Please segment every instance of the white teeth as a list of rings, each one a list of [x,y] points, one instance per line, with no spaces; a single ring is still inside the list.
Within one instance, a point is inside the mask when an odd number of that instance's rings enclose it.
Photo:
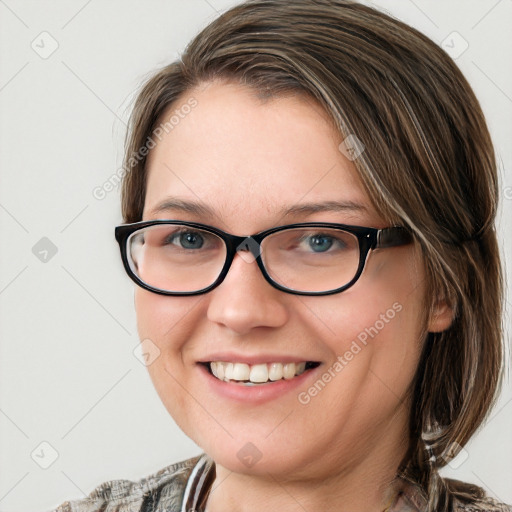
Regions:
[[[289,380],[303,373],[306,367],[306,362],[294,363],[275,363],[250,365],[243,363],[238,363],[215,361],[210,363],[210,368],[213,375],[220,380],[228,381],[237,381],[246,383],[248,385],[265,383],[269,381],[277,381],[282,379]]]
[[[266,364],[259,364],[251,366],[251,367],[249,380],[254,383],[263,383],[268,381],[269,374],[268,373],[268,369]]]
[[[223,380],[225,376],[225,372],[226,364],[222,362],[217,362],[216,364],[215,362],[217,369],[217,377],[221,380]],[[215,363],[212,363],[212,367],[214,364]]]
[[[273,363],[270,365],[269,372],[269,379],[272,381],[276,381],[282,379],[283,375],[283,365],[279,363]]]
[[[295,363],[288,363],[283,366],[283,375],[284,379],[288,380],[293,378],[294,377],[296,372],[294,371],[296,370]]]
[[[251,380],[255,382],[254,380],[249,378],[250,374],[252,374],[252,370],[250,370],[249,365],[241,363],[235,363],[233,368],[232,377],[230,377],[234,380],[242,381],[243,380]]]
[[[296,364],[296,371],[295,375],[299,375],[303,373],[305,370],[306,364],[307,363],[304,362]]]
[[[228,381],[232,379],[233,379],[233,371],[234,367],[233,363],[226,363],[225,370],[224,380]]]

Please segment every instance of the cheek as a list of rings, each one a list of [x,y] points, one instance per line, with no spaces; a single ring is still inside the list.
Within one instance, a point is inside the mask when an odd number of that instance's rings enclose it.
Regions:
[[[202,297],[171,297],[155,294],[140,288],[135,291],[135,304],[138,334],[142,344],[146,344],[149,349],[155,354],[147,368],[155,386],[160,394],[160,389],[164,384],[174,386],[172,376],[182,375],[183,369],[181,354],[184,346],[191,335],[195,323],[192,319]]]
[[[138,288],[134,297],[139,338],[149,349],[151,360],[146,366],[153,384],[165,407],[181,428],[185,428],[187,424],[187,395],[183,391],[183,385],[186,381],[187,370],[183,363],[182,354],[187,341],[191,337],[197,321],[196,315],[198,311],[202,297],[198,296],[190,297],[166,297]]]
[[[141,340],[149,339],[163,351],[171,351],[179,349],[190,327],[190,318],[197,305],[203,299],[199,296],[187,297],[172,297],[160,295],[147,291],[141,288],[136,288],[134,301],[136,313],[138,333]]]
[[[378,379],[398,396],[402,396],[415,374],[425,337],[424,324],[424,298],[425,288],[423,268],[415,251],[404,249],[397,249],[395,258],[375,258],[374,265],[370,266],[366,278],[372,281],[373,297],[369,304],[373,314],[365,319],[366,325],[361,325],[361,331],[372,349],[372,371]]]
[[[414,376],[425,337],[423,327],[424,303],[423,298],[424,290],[423,273],[415,255],[408,254],[404,251],[397,251],[395,259],[383,254],[382,258],[376,257],[370,261],[363,275],[356,285],[339,296],[326,297],[324,303],[309,301],[307,305],[314,314],[315,320],[309,323],[329,345],[334,360],[342,355],[342,364],[349,369],[353,379],[357,379],[360,386],[366,377],[371,377],[368,382],[389,388],[395,396],[403,396]]]

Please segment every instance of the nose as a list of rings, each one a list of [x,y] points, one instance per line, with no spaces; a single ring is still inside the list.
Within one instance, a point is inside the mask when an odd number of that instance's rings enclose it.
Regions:
[[[241,335],[249,333],[254,327],[279,327],[285,324],[288,318],[288,312],[286,305],[285,293],[272,287],[265,279],[260,270],[250,251],[239,251],[235,256],[228,272],[223,282],[209,293],[210,297],[207,314],[208,320],[222,325]]]

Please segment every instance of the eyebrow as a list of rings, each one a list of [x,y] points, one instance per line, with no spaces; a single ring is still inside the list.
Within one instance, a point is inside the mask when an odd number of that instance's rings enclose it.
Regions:
[[[356,212],[367,211],[367,207],[362,204],[352,201],[328,201],[317,203],[315,202],[299,204],[288,207],[281,208],[277,213],[283,217],[302,214],[303,215],[308,215],[321,212]],[[217,216],[216,212],[204,203],[173,198],[168,198],[158,204],[155,208],[149,211],[149,215],[156,215],[171,210],[175,210],[200,216],[211,217]]]

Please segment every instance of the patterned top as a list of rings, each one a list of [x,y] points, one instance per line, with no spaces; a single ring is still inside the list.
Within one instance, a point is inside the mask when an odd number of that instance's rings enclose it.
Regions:
[[[117,480],[105,482],[97,487],[84,499],[65,502],[51,512],[206,512],[205,507],[207,498],[215,477],[215,463],[205,454],[166,467],[151,475],[134,482],[126,480]],[[425,512],[426,498],[423,491],[416,485],[403,479],[402,489],[389,509],[389,512]],[[498,502],[491,498],[484,498],[476,503],[465,505],[459,504],[455,512],[512,512],[512,507]]]

